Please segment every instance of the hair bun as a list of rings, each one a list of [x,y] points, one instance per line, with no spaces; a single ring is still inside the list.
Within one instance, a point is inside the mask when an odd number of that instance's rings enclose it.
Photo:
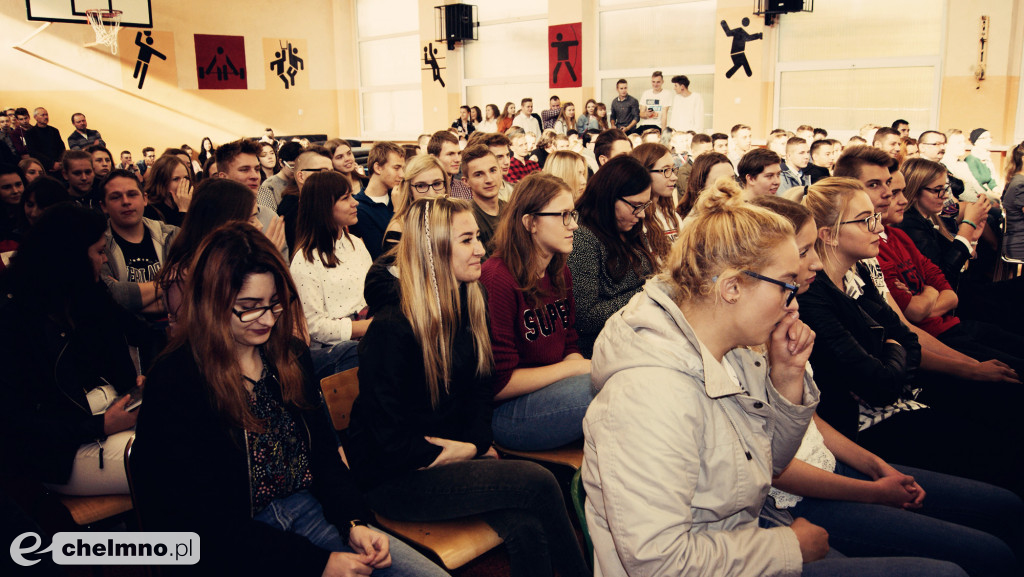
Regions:
[[[695,207],[698,212],[707,214],[723,212],[742,205],[744,201],[742,190],[733,178],[723,176],[713,183],[709,183],[706,189],[701,192]]]

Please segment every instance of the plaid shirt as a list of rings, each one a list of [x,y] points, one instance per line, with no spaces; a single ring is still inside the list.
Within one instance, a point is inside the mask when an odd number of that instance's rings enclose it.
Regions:
[[[527,175],[541,170],[539,165],[535,162],[530,160],[521,161],[517,158],[513,157],[510,162],[508,173],[506,180],[514,185]]]
[[[472,194],[470,189],[461,178],[455,178],[453,177],[450,184],[450,188],[449,197],[467,200],[472,200]]]

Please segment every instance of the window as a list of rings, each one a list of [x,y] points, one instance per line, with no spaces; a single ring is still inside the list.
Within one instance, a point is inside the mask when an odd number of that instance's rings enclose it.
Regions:
[[[410,56],[420,53],[419,39],[418,2],[414,0],[357,0],[356,5],[360,99],[362,137],[368,139],[414,139],[423,129],[421,73],[418,61]]]
[[[705,126],[712,126],[714,95],[715,32],[720,29],[716,19],[716,2],[712,0],[684,1],[647,0],[600,0],[598,11],[598,52],[599,100],[608,105],[617,96],[615,85],[619,78],[625,78],[629,82],[630,94],[639,99],[644,91],[650,89],[651,73],[659,69],[664,75],[663,89],[673,94],[671,78],[681,73],[690,79],[690,90],[702,96],[705,108]]]
[[[547,81],[548,59],[547,49],[548,19],[548,0],[523,0],[514,2],[481,2],[479,9],[479,42],[467,42],[464,46],[464,81],[466,104],[484,109],[487,104],[494,104],[501,110],[506,102],[514,102],[518,110],[522,98],[529,97],[534,99],[534,110],[538,112],[547,107],[549,90]]]
[[[869,123],[887,126],[896,118],[906,118],[914,127],[937,125],[945,4],[926,0],[907,0],[896,3],[886,0],[863,0],[858,2],[816,2],[813,13],[786,14],[779,28],[775,87],[776,91],[774,126],[791,129],[803,123],[822,127],[842,138]],[[907,25],[906,14],[914,14],[913,25]]]

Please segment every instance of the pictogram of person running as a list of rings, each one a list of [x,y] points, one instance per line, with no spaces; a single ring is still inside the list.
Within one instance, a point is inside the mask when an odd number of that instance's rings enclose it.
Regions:
[[[727,71],[726,76],[727,79],[732,77],[738,69],[742,67],[748,78],[753,74],[745,53],[746,42],[762,39],[762,33],[750,34],[743,28],[750,24],[749,18],[744,17],[742,20],[742,26],[734,29],[730,29],[726,21],[722,20],[721,25],[726,35],[732,37],[732,44],[730,52],[733,63],[733,67]]]

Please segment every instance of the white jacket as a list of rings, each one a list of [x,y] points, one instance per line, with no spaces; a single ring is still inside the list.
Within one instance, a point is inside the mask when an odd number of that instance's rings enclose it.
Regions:
[[[736,387],[724,367],[703,346],[670,296],[671,287],[655,279],[609,320],[597,340],[593,354],[592,379],[599,391],[584,420],[585,454],[582,475],[587,494],[586,515],[595,555],[595,576],[718,575],[745,576],[800,575],[803,561],[795,534],[788,528],[760,529],[757,520],[774,472],[779,473],[795,455],[818,401],[818,391],[811,377],[805,376],[804,405],[794,405],[780,396],[771,385],[766,357],[747,349],[734,349],[725,356],[749,394]]]

